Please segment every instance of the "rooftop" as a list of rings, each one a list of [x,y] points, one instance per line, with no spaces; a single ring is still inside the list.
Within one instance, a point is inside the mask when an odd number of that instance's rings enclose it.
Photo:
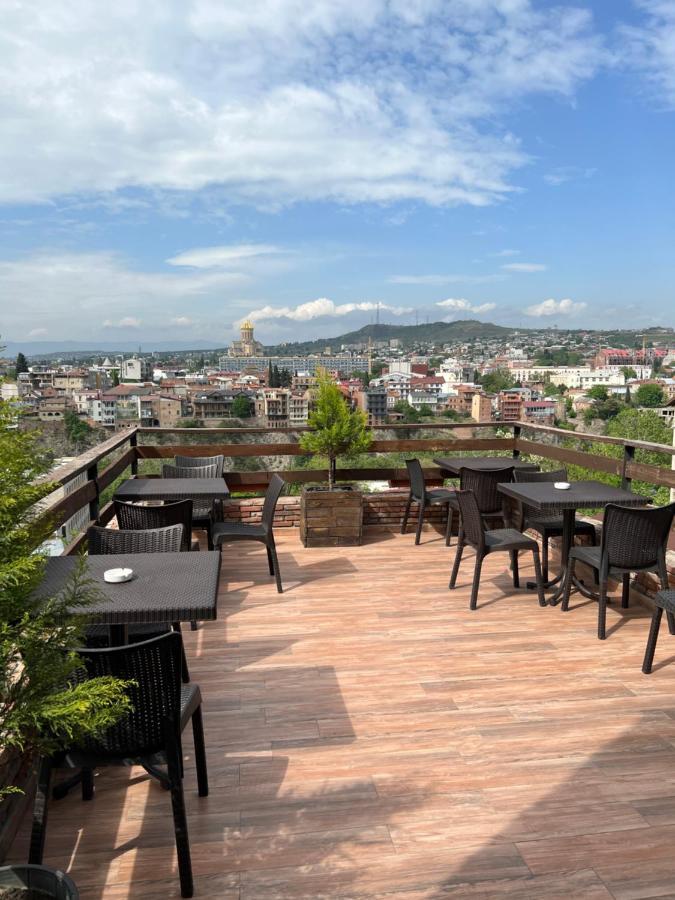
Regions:
[[[361,548],[303,549],[295,528],[276,531],[285,593],[276,594],[263,546],[240,544],[224,547],[218,620],[183,632],[192,676],[202,687],[211,794],[198,799],[190,739],[186,740],[186,799],[197,897],[236,900],[259,898],[497,898],[641,898],[670,896],[675,878],[675,792],[672,787],[675,770],[675,665],[667,653],[667,635],[652,676],[639,671],[650,619],[646,608],[610,605],[608,641],[597,644],[595,604],[574,597],[571,612],[539,607],[533,594],[511,588],[506,553],[486,558],[478,611],[469,611],[470,557],[461,571],[456,592],[446,590],[453,551],[431,530],[415,548],[413,535],[375,534]],[[76,792],[51,806],[44,863],[69,868],[86,899],[179,897],[168,795],[141,770],[108,769],[97,775],[95,802],[83,803]],[[20,837],[15,855],[26,858]]]

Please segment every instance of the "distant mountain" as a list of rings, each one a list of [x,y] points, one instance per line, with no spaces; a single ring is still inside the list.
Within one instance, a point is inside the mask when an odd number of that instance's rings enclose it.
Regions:
[[[332,337],[310,341],[284,344],[266,348],[269,352],[280,353],[286,355],[299,355],[322,351],[327,344],[336,349],[343,344],[367,344],[370,338],[374,342],[398,339],[404,347],[419,343],[433,343],[439,345],[473,339],[481,340],[498,339],[505,339],[517,331],[523,332],[528,329],[516,329],[474,320],[461,320],[448,323],[438,322],[413,325],[369,324],[357,330]]]
[[[28,357],[41,357],[101,355],[120,353],[137,353],[139,349],[139,342],[121,341],[113,339],[107,341],[48,341],[2,342],[0,346],[5,346],[4,350],[0,351],[0,356],[12,358],[21,352]],[[155,341],[149,340],[140,342],[142,352],[187,352],[193,350],[197,351],[218,349],[218,344],[206,341],[187,342],[183,341]]]

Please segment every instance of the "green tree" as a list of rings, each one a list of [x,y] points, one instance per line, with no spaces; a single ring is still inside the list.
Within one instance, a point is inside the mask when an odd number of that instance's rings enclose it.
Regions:
[[[232,405],[232,416],[239,418],[248,418],[252,415],[251,402],[247,396],[240,394],[234,398]]]
[[[97,595],[96,589],[86,576],[83,559],[64,590],[58,596],[40,596],[39,588],[45,563],[40,547],[51,534],[53,527],[45,516],[38,515],[35,506],[57,487],[43,479],[48,463],[38,444],[36,432],[16,428],[16,414],[8,403],[0,402],[0,733],[4,747],[19,752],[51,752],[59,747],[100,733],[113,724],[130,708],[125,683],[111,678],[99,678],[79,683],[72,677],[82,664],[74,649],[82,644],[83,615],[73,615],[75,609],[83,612]],[[0,795],[15,789],[10,786],[0,790]]]
[[[338,456],[352,457],[357,454],[367,451],[371,442],[371,436],[367,429],[365,414],[360,410],[350,410],[342,393],[326,372],[320,372],[317,377],[317,387],[315,393],[315,406],[309,417],[308,424],[312,430],[301,435],[300,442],[302,449],[309,453],[322,455],[328,457],[329,489],[333,489],[335,482],[336,460]]]
[[[394,404],[393,411],[402,417],[402,422],[406,424],[415,424],[420,422],[421,418],[420,413],[409,403],[404,400],[399,400]]]
[[[663,406],[665,402],[664,393],[661,387],[656,384],[643,384],[637,390],[634,395],[634,402],[637,407],[646,407],[651,408]]]
[[[21,352],[19,352],[16,359],[15,368],[15,375],[18,377],[19,374],[26,373],[29,371],[28,363],[25,355]]]
[[[515,380],[509,371],[505,369],[499,368],[491,372],[487,373],[480,378],[480,383],[486,393],[498,393],[503,390],[506,390],[515,386]]]
[[[67,410],[64,414],[64,427],[69,441],[74,445],[76,449],[82,447],[90,436],[93,430],[89,424],[78,416],[73,410]]]
[[[604,385],[593,385],[586,393],[588,398],[595,401],[606,401],[609,396],[608,388]]]
[[[620,368],[626,382],[632,379],[637,379],[637,372],[633,367],[627,366]]]
[[[111,379],[113,387],[119,386],[120,382],[120,374],[118,369],[111,369]]]

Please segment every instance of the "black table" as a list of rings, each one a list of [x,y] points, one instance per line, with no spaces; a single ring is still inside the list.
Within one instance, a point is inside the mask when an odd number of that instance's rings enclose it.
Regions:
[[[475,456],[477,457],[450,457],[434,458],[433,462],[442,469],[445,477],[459,477],[461,468],[470,468],[476,470],[494,470],[511,467],[522,470],[539,471],[539,465],[523,461],[518,458],[504,457]]]
[[[177,552],[149,554],[115,554],[86,557],[88,573],[101,597],[82,612],[93,621],[110,626],[112,645],[125,644],[128,624],[179,622],[189,622],[195,620],[214,620],[217,616],[217,595],[220,565],[220,553],[216,551],[206,552]],[[53,595],[61,591],[80,560],[74,556],[58,556],[47,559],[43,580],[35,593],[39,596]],[[110,584],[103,580],[103,571],[113,568],[132,568],[134,577],[126,583]]]
[[[566,490],[557,489],[552,482],[518,483],[506,483],[498,485],[498,491],[508,497],[545,514],[563,513],[563,529],[561,551],[561,573],[545,586],[550,587],[560,584],[558,588],[548,601],[550,605],[556,605],[562,597],[570,550],[574,536],[575,513],[577,509],[603,507],[610,503],[633,507],[645,506],[648,502],[648,498],[596,481],[572,482],[570,488]],[[586,596],[595,598],[594,594],[586,589],[575,576],[572,580],[575,587]]]
[[[229,490],[224,478],[132,478],[124,481],[117,489],[114,494],[114,499],[130,502],[153,500],[174,501],[188,499],[210,503],[214,501],[226,499],[229,495]]]

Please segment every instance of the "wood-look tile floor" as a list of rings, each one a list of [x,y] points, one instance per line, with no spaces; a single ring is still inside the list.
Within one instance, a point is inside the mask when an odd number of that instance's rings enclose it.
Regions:
[[[408,900],[451,898],[621,898],[675,898],[675,645],[664,627],[653,675],[639,671],[650,619],[646,609],[610,607],[608,641],[596,641],[596,605],[576,598],[571,612],[539,607],[533,594],[510,587],[507,554],[487,558],[477,612],[467,609],[472,560],[468,552],[454,593],[446,590],[452,554],[433,531],[415,548],[412,535],[372,535],[362,548],[302,549],[295,530],[279,530],[279,554],[286,591],[279,596],[267,573],[264,547],[239,544],[224,548],[219,620],[184,633],[192,676],[203,689],[211,793],[198,799],[189,736],[186,740],[185,790],[197,897],[242,900],[282,898],[382,898]],[[97,775],[95,801],[83,804],[76,793],[51,805],[45,862],[71,871],[84,900],[179,897],[169,796],[141,770],[110,770]],[[523,558],[523,582],[532,570]]]

